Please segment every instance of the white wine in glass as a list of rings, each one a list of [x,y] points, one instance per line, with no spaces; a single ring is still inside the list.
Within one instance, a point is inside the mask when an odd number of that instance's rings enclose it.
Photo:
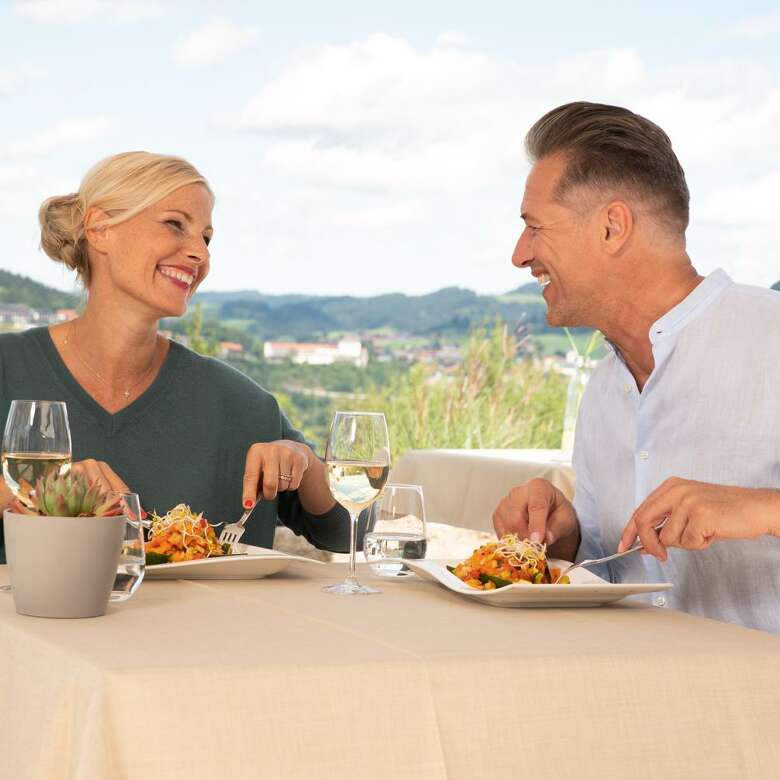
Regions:
[[[65,473],[70,469],[72,454],[71,439],[66,404],[62,402],[30,400],[14,400],[11,404],[4,432],[2,446],[2,462],[3,478],[10,491],[21,501],[25,500],[24,491],[32,493],[38,479],[52,473]],[[10,586],[0,586],[0,591],[10,591]]]
[[[22,488],[28,486],[33,490],[38,479],[47,477],[51,473],[60,474],[65,473],[70,469],[72,454],[70,432],[66,404],[62,402],[27,400],[14,400],[11,404],[3,436],[2,455],[3,477],[9,489],[19,499],[24,501]]]
[[[355,568],[357,522],[359,513],[370,506],[381,494],[388,479],[390,464],[389,438],[385,417],[382,413],[362,412],[336,412],[331,428],[326,451],[326,464],[330,490],[336,501],[347,509],[350,516],[350,558],[348,575],[344,582],[323,588],[327,592],[343,595],[357,595],[379,593],[377,589],[362,585],[357,580]]]

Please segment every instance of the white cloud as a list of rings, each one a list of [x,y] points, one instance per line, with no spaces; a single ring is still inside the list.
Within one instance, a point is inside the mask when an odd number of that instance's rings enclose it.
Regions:
[[[118,23],[130,23],[157,16],[163,12],[163,4],[149,0],[15,0],[11,7],[16,15],[34,22],[50,24],[71,23],[94,19],[105,20]]]
[[[777,259],[772,228],[767,220],[771,193],[780,183],[757,175],[777,167],[780,156],[780,81],[774,72],[750,62],[724,58],[665,69],[648,66],[638,50],[628,48],[583,52],[541,64],[503,59],[476,50],[464,39],[449,33],[423,49],[403,39],[378,34],[346,45],[321,46],[299,52],[277,71],[228,124],[235,129],[256,134],[263,172],[280,182],[286,196],[305,198],[318,192],[320,203],[307,217],[311,229],[320,235],[332,225],[379,228],[404,225],[421,237],[456,231],[460,238],[451,248],[454,263],[471,264],[471,284],[485,290],[485,269],[506,266],[515,232],[524,174],[523,134],[548,109],[571,100],[592,100],[625,105],[654,120],[668,132],[693,185],[694,220],[693,235],[700,236],[702,228],[723,237],[723,247],[709,241],[702,265],[724,265],[738,278],[765,281],[755,260],[759,246]],[[727,228],[709,205],[710,199],[753,204],[740,212],[741,227]],[[405,258],[395,255],[396,272],[403,275]],[[410,260],[406,273],[416,274],[415,262]],[[292,252],[289,262],[299,262]]]
[[[27,156],[40,156],[48,154],[59,148],[94,140],[106,134],[111,124],[107,118],[102,116],[91,117],[71,118],[62,120],[50,128],[40,132],[23,141],[12,142],[3,149],[3,154],[14,159],[22,159]]]
[[[774,11],[763,15],[758,15],[738,20],[731,24],[718,26],[709,30],[709,37],[718,40],[759,40],[780,34],[780,11]]]
[[[250,26],[240,26],[231,22],[221,21],[215,21],[202,26],[177,43],[173,50],[172,57],[177,64],[184,66],[198,66],[215,64],[222,61],[231,54],[248,47],[254,42],[257,36],[257,28]]]

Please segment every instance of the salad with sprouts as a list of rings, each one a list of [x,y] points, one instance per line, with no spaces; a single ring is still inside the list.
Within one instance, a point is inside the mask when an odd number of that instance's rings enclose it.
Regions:
[[[506,534],[497,541],[485,544],[475,550],[469,558],[454,567],[447,566],[449,571],[470,586],[482,590],[491,590],[515,584],[552,584],[560,573],[560,569],[547,567],[546,544],[521,538],[515,534]],[[558,584],[569,584],[569,578],[564,576]]]
[[[163,516],[159,516],[156,512],[152,513],[148,539],[145,545],[147,564],[153,564],[194,560],[230,554],[230,545],[220,544],[212,525],[203,517],[202,513],[194,514],[188,505],[182,503],[174,507]]]

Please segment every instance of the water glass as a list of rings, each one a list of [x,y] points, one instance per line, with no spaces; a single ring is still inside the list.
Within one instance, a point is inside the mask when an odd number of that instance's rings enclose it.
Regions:
[[[119,498],[123,513],[127,519],[121,553],[116,577],[110,598],[110,602],[120,602],[128,600],[136,592],[144,577],[145,565],[144,530],[141,518],[141,511],[139,497],[134,493],[112,492],[108,494],[110,498]]]
[[[383,577],[403,577],[413,573],[403,564],[401,559],[421,559],[425,557],[427,548],[424,503],[422,487],[418,485],[396,484],[388,484],[380,498],[372,506],[363,548],[366,559],[375,575]]]

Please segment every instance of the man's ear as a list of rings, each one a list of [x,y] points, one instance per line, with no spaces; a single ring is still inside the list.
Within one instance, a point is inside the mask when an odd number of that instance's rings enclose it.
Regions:
[[[609,203],[603,208],[601,218],[601,241],[604,251],[608,254],[615,255],[620,253],[627,243],[634,229],[634,217],[631,208],[623,201],[617,200]]]
[[[85,238],[90,247],[99,253],[104,254],[108,253],[111,228],[103,223],[110,217],[106,212],[98,208],[92,207],[86,212],[84,220],[84,232]]]

